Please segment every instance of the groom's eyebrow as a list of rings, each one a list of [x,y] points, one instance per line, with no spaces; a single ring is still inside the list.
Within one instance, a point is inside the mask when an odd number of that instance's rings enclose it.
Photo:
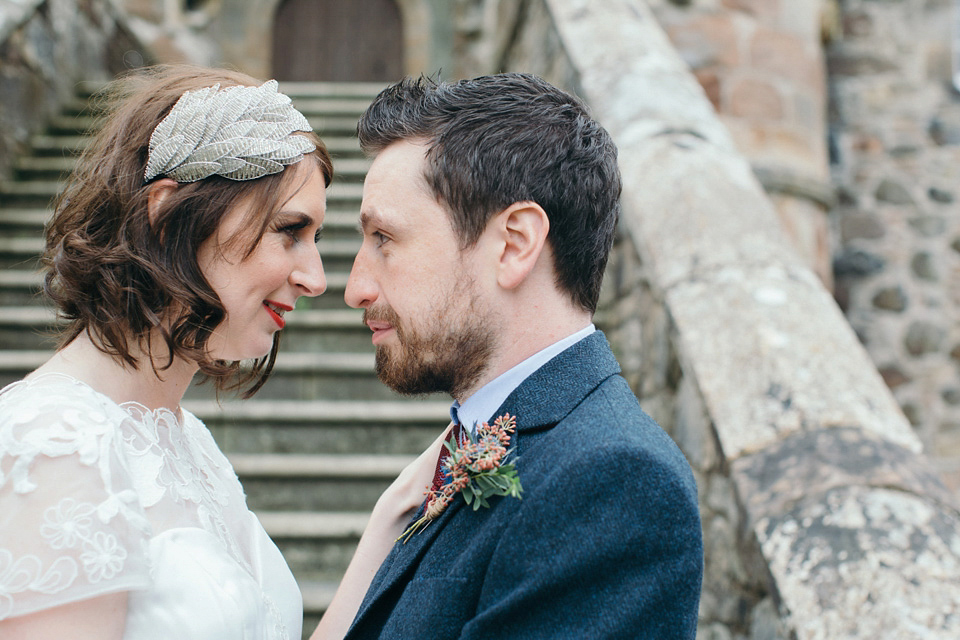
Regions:
[[[362,233],[372,226],[379,227],[383,227],[383,219],[379,214],[366,211],[362,211],[360,215],[358,223],[358,230]]]

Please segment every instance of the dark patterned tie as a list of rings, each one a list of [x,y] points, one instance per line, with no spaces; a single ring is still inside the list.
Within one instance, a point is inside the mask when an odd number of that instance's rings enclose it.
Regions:
[[[437,491],[443,486],[445,478],[445,472],[443,468],[444,462],[450,457],[450,453],[446,446],[447,445],[443,445],[437,460],[433,482],[431,487],[431,491]],[[451,432],[458,446],[461,441],[461,432],[462,428],[460,424],[455,423]],[[449,441],[448,437],[445,442]]]

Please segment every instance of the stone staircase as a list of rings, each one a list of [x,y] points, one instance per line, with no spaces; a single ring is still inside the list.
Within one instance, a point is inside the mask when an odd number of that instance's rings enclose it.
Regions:
[[[362,157],[354,134],[356,119],[380,87],[371,84],[289,83],[282,87],[323,138],[334,159],[336,178],[328,193],[327,214],[320,249],[328,279],[328,292],[316,299],[302,299],[295,312],[289,314],[274,375],[253,400],[215,399],[210,385],[195,386],[188,393],[184,404],[204,420],[234,465],[248,496],[249,503],[283,552],[301,585],[305,603],[304,638],[312,632],[351,556],[376,498],[408,461],[430,442],[446,422],[448,402],[443,396],[412,400],[392,393],[375,379],[370,331],[360,323],[360,314],[343,303],[344,286],[359,242],[356,224],[367,161]],[[17,161],[14,179],[0,185],[0,386],[21,377],[49,357],[53,344],[44,334],[53,328],[54,313],[38,293],[41,282],[37,269],[43,225],[50,215],[50,202],[86,141],[84,135],[96,122],[87,105],[92,87],[84,87],[77,99],[32,144],[32,154]]]

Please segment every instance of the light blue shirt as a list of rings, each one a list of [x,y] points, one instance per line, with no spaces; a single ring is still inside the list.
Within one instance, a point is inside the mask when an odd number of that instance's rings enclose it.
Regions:
[[[524,360],[485,385],[468,398],[461,405],[458,400],[453,402],[450,413],[452,419],[469,428],[475,437],[478,423],[488,422],[507,397],[528,377],[558,354],[596,331],[595,325],[591,324],[586,327],[556,342]]]

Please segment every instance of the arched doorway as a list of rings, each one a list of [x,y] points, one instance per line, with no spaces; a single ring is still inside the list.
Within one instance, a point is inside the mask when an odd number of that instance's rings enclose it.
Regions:
[[[277,8],[273,27],[272,76],[278,80],[297,81],[387,81],[399,79],[404,74],[403,55],[403,32],[400,12],[394,0],[284,0]]]

